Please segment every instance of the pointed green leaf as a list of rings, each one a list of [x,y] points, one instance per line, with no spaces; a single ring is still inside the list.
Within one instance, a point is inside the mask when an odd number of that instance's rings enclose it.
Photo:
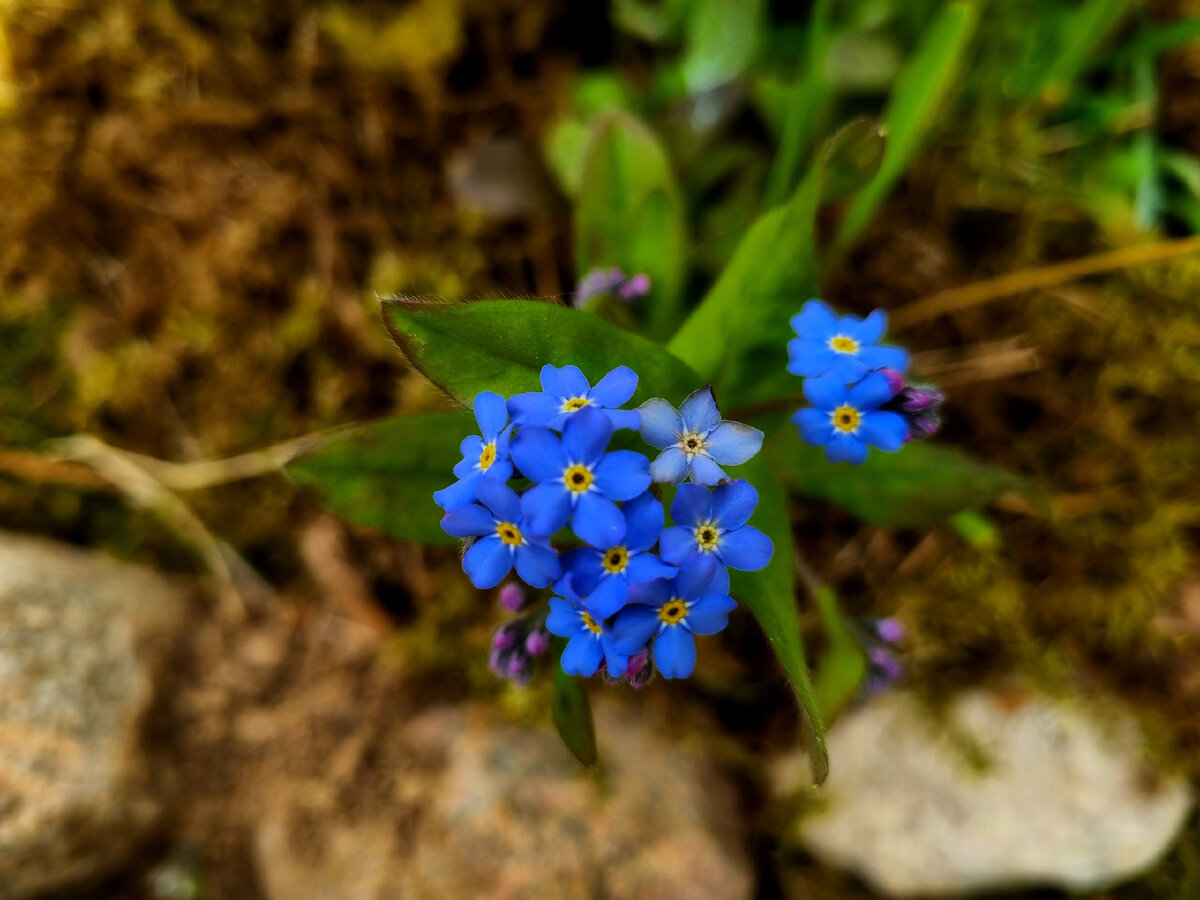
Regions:
[[[325,505],[346,519],[377,529],[404,540],[428,544],[448,545],[458,542],[440,529],[442,511],[434,504],[431,494],[455,481],[451,468],[459,456],[459,442],[476,427],[472,418],[466,412],[450,411],[399,416],[351,430],[288,464],[287,472],[297,483],[314,486]]]
[[[525,300],[498,300],[453,304],[398,297],[384,301],[383,312],[388,329],[413,366],[463,405],[470,404],[479,391],[491,390],[508,397],[519,392],[540,390],[539,374],[543,365],[578,365],[593,383],[617,365],[627,365],[639,374],[639,387],[631,403],[632,407],[653,396],[662,396],[676,404],[702,382],[687,366],[654,343],[583,312],[548,302]]]
[[[832,721],[851,700],[867,673],[866,655],[842,613],[835,593],[829,586],[821,586],[817,591],[816,598],[819,614],[826,633],[827,645],[816,672],[814,689],[819,708],[825,721]]]
[[[554,724],[568,749],[585,766],[594,766],[598,759],[592,713],[582,679],[565,673],[560,665],[556,664],[552,690],[551,711]],[[554,640],[553,659],[561,658],[566,642],[560,638]]]

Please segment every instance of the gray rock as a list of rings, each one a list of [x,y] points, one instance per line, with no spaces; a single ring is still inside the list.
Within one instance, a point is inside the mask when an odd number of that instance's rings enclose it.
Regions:
[[[521,900],[605,897],[619,900],[737,900],[753,895],[753,871],[744,851],[744,828],[732,786],[706,753],[661,733],[661,719],[605,704],[595,710],[604,774],[588,773],[571,757],[554,733],[543,727],[516,727],[485,706],[432,708],[404,724],[398,739],[389,740],[396,781],[376,788],[375,801],[360,798],[349,808],[320,788],[333,780],[327,772],[310,780],[282,779],[260,785],[265,813],[256,832],[256,860],[268,896],[277,900],[379,900],[386,898]]]
[[[907,692],[895,692],[876,697],[838,721],[828,734],[832,773],[823,791],[826,809],[801,820],[801,841],[822,862],[854,871],[881,893],[890,897],[951,896],[991,889],[1047,885],[1078,891],[1094,890],[1137,875],[1151,866],[1173,842],[1192,806],[1191,788],[1184,780],[1156,775],[1144,752],[1142,735],[1131,715],[1111,702],[1066,703],[1027,691],[1003,694],[971,689],[957,696],[937,721]]]
[[[102,877],[120,865],[143,839],[159,813],[150,767],[141,747],[141,727],[153,696],[154,668],[182,625],[186,606],[179,588],[149,571],[61,545],[0,533],[0,897],[23,897]]]

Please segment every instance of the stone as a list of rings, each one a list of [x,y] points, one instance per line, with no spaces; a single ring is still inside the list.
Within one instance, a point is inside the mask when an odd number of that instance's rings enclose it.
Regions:
[[[1144,751],[1144,738],[1132,716],[1114,701],[1057,700],[1026,689],[1005,693],[974,689],[961,692],[936,719],[910,692],[884,693],[845,715],[828,733],[832,772],[816,803],[822,808],[800,820],[800,841],[820,862],[854,871],[882,895],[897,898],[955,896],[990,890],[1048,886],[1073,891],[1093,891],[1139,875],[1154,864],[1177,836],[1193,804],[1191,789],[1184,779],[1156,774]]]
[[[115,871],[148,835],[160,812],[155,775],[143,749],[142,728],[153,701],[156,670],[183,627],[187,606],[182,588],[148,570],[55,543],[0,532],[0,898],[25,897],[98,879]]]
[[[745,853],[746,833],[733,786],[703,749],[659,732],[663,720],[605,702],[596,709],[603,772],[588,772],[575,761],[548,727],[512,725],[486,706],[438,706],[419,713],[388,740],[395,780],[374,790],[374,800],[358,798],[346,813],[345,800],[318,786],[337,781],[324,774],[305,781],[284,778],[263,789],[264,815],[256,831],[256,862],[268,897],[278,900],[381,900],[385,898],[475,898],[479,900],[543,900],[603,896],[617,900],[749,899],[754,889],[753,867]]]

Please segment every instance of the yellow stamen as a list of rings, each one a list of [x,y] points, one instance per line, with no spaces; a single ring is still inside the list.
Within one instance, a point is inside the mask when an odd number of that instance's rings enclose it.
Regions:
[[[566,399],[563,403],[561,409],[562,412],[574,412],[590,404],[590,399],[583,396]]]
[[[679,448],[688,456],[694,456],[705,452],[705,442],[703,436],[694,432],[685,432],[680,437],[678,444]]]
[[[705,552],[713,551],[719,542],[719,534],[717,528],[710,522],[705,522],[696,527],[694,531],[695,538],[701,550]]]
[[[857,353],[859,346],[857,341],[844,335],[839,335],[830,339],[829,346],[837,352],[851,354]]]
[[[675,625],[684,620],[687,614],[687,603],[678,597],[673,597],[660,608],[658,615],[661,621],[669,625]]]
[[[625,568],[628,562],[629,555],[627,549],[623,546],[618,546],[610,548],[605,554],[603,561],[603,566],[609,573],[616,574],[622,572]]]
[[[855,431],[859,426],[861,417],[859,411],[854,407],[847,405],[843,405],[834,410],[831,416],[834,428],[842,432],[851,433]]]
[[[570,466],[564,473],[564,482],[569,491],[576,492],[583,492],[588,490],[593,481],[593,475],[589,468],[583,465],[577,465]]]
[[[522,534],[515,524],[507,522],[499,522],[496,526],[496,531],[502,542],[512,546],[520,546],[524,541]]]
[[[488,470],[495,460],[496,455],[495,444],[493,441],[485,444],[480,455],[479,462],[480,468],[485,471]]]
[[[580,614],[583,622],[586,628],[596,635],[600,635],[604,632],[602,628],[586,611],[581,611]]]

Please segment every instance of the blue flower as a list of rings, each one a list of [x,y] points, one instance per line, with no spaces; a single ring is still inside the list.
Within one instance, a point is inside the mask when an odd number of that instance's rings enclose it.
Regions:
[[[614,501],[630,500],[649,488],[648,460],[640,453],[624,450],[605,453],[613,428],[604,412],[597,409],[584,408],[567,419],[561,438],[545,428],[523,426],[514,438],[511,447],[512,458],[523,474],[536,483],[520,499],[525,518],[535,535],[551,535],[570,520],[577,535],[592,546],[610,547],[625,539],[626,521]]]
[[[791,325],[798,336],[788,342],[789,362],[787,368],[792,374],[807,377],[825,377],[848,384],[858,381],[871,371],[887,368],[902,372],[908,367],[908,353],[901,348],[878,345],[886,329],[887,317],[882,310],[875,310],[864,319],[851,316],[837,317],[831,308],[821,301],[813,299],[804,304],[800,312],[791,318]]]
[[[569,574],[555,585],[555,592],[561,596],[552,596],[549,601],[550,610],[546,622],[546,628],[555,635],[569,639],[561,659],[562,669],[569,674],[587,676],[594,674],[603,659],[608,671],[617,677],[625,671],[630,655],[621,651],[616,645],[611,629],[585,609],[583,602],[572,587],[572,578]]]
[[[866,459],[868,444],[889,452],[897,450],[904,444],[909,430],[904,417],[897,413],[878,409],[880,405],[892,398],[892,385],[883,373],[871,373],[852,387],[826,379],[806,379],[803,392],[814,406],[798,410],[790,419],[798,426],[800,434],[807,443],[824,447],[829,462],[844,461],[859,465]]]
[[[613,428],[637,429],[640,419],[636,410],[617,409],[629,400],[636,389],[638,376],[625,365],[610,370],[593,388],[578,366],[570,365],[559,368],[547,365],[541,369],[540,380],[544,391],[516,394],[507,403],[515,424],[538,426],[561,430],[574,413],[585,408],[601,409],[606,413]]]
[[[663,532],[660,543],[661,553],[666,561],[679,565],[693,552],[712,557],[734,569],[752,571],[765,567],[773,554],[773,545],[770,539],[756,528],[745,524],[758,503],[758,492],[745,480],[737,480],[709,491],[700,485],[684,484],[679,487],[671,507],[672,520],[677,524]]]
[[[594,615],[606,619],[624,606],[630,585],[675,575],[675,567],[664,563],[657,555],[647,552],[657,542],[665,524],[662,504],[651,494],[647,492],[624,504],[621,511],[626,523],[626,534],[621,543],[606,547],[579,547],[563,555],[562,568],[572,574],[574,586],[585,599],[584,606]]]
[[[456,508],[446,513],[441,522],[443,530],[456,537],[479,538],[471,543],[463,558],[463,567],[477,588],[490,588],[500,583],[515,565],[518,575],[532,587],[539,588],[548,586],[562,573],[557,555],[545,539],[538,539],[527,526],[521,511],[520,497],[498,479],[485,478],[479,481],[477,489],[479,502]]]
[[[719,565],[715,557],[696,554],[684,561],[674,579],[660,579],[635,587],[630,594],[630,604],[618,614],[613,626],[617,649],[632,656],[653,639],[654,662],[665,678],[682,678],[691,675],[696,661],[694,634],[706,635],[720,632],[727,624],[728,616],[737,603],[725,593],[713,590],[712,583]]]
[[[492,392],[481,392],[475,396],[474,409],[481,436],[471,435],[462,441],[460,447],[463,457],[453,470],[459,481],[434,493],[433,498],[436,504],[446,510],[471,503],[476,499],[476,488],[482,477],[494,478],[504,484],[512,475],[513,467],[508,454],[510,431],[508,427],[508,412],[504,398]]]
[[[760,450],[763,439],[763,432],[740,423],[723,421],[709,386],[694,392],[683,401],[678,412],[665,399],[653,398],[640,406],[641,420],[640,433],[646,442],[663,451],[652,463],[650,470],[653,481],[663,483],[681,483],[687,475],[697,484],[714,485],[729,480],[718,464],[733,465],[744,463]]]

